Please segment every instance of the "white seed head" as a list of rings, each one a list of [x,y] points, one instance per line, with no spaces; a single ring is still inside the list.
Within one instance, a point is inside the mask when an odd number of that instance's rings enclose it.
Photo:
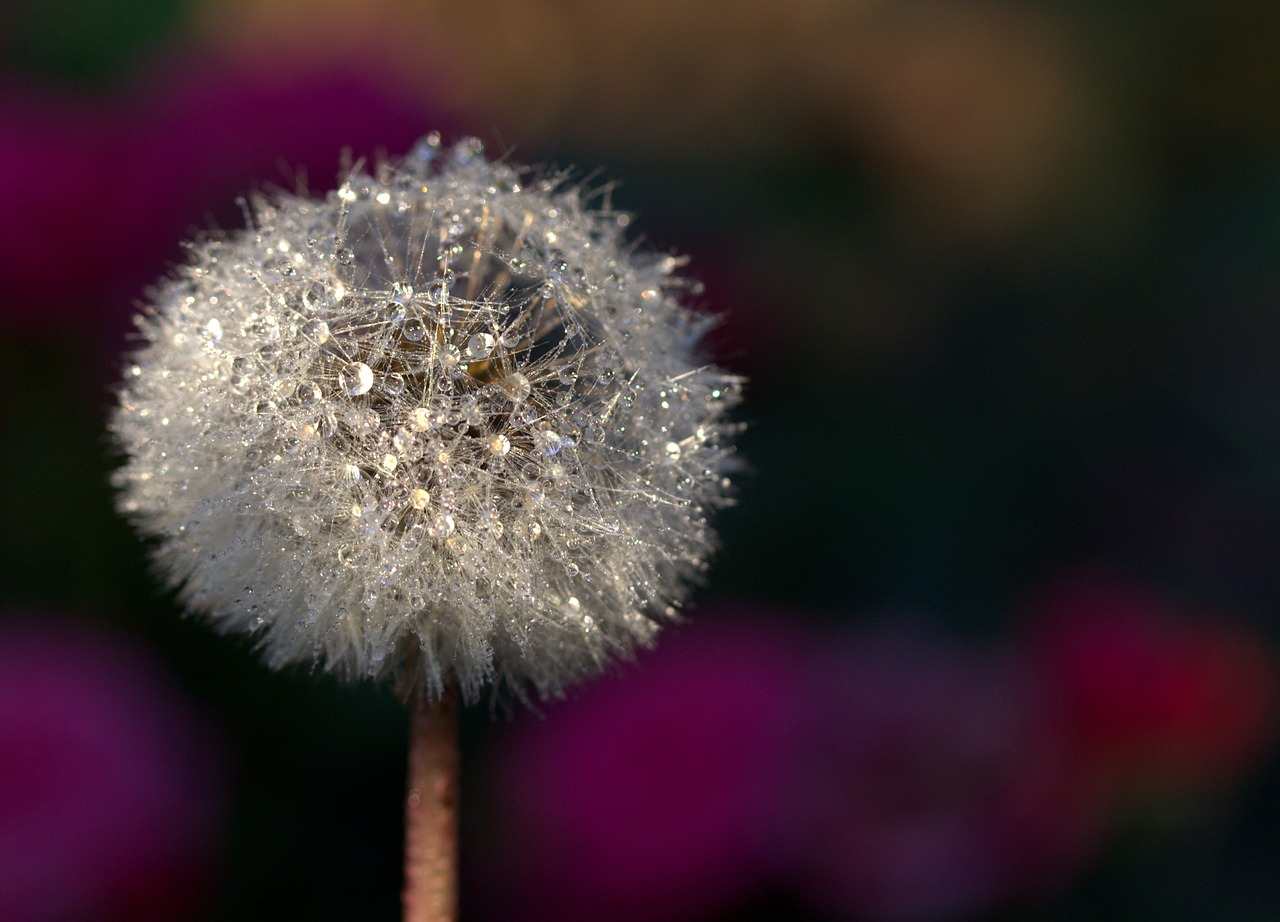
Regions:
[[[394,678],[438,696],[455,687],[469,701],[485,687],[546,696],[652,639],[662,620],[674,614],[714,544],[707,513],[726,499],[730,425],[724,415],[737,401],[741,381],[702,361],[695,350],[706,323],[681,303],[686,285],[671,274],[676,260],[640,255],[621,239],[625,218],[585,206],[579,189],[486,159],[474,139],[443,150],[433,134],[403,160],[356,172],[323,201],[288,195],[254,202],[251,228],[191,245],[191,262],[158,290],[139,322],[144,339],[111,426],[128,459],[116,475],[123,510],[156,539],[155,558],[190,610],[206,614],[222,630],[252,633],[272,666],[309,661],[346,677]]]

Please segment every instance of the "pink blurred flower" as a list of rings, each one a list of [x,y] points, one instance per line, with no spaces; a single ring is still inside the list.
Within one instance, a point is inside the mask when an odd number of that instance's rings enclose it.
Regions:
[[[736,612],[730,621],[702,612],[696,623],[666,638],[657,654],[642,657],[639,674],[596,684],[575,701],[552,708],[544,721],[525,720],[502,749],[494,789],[502,804],[504,877],[512,878],[507,898],[523,919],[590,920],[683,920],[707,918],[753,893],[761,883],[761,838],[771,832],[780,789],[789,783],[788,727],[805,703],[798,694],[812,639],[782,616],[766,622]]]
[[[1079,868],[1096,846],[1101,821],[1095,792],[1077,782],[1061,738],[1041,719],[1039,689],[1010,658],[964,648],[928,634],[884,631],[859,634],[831,647],[826,659],[811,670],[810,698],[818,705],[798,758],[806,773],[795,794],[801,821],[793,859],[796,877],[818,907],[839,918],[878,920],[945,920],[991,909],[1056,884]]]
[[[1239,626],[1206,620],[1195,621],[1149,589],[1130,583],[1091,576],[1064,580],[1044,592],[1029,608],[1031,652],[1081,756],[1098,772],[1122,788],[1174,792],[1229,779],[1248,768],[1274,740],[1277,697],[1276,661],[1264,640]]]
[[[122,637],[58,616],[6,613],[0,624],[0,919],[31,922],[77,919],[128,920],[178,920],[192,917],[213,856],[216,828],[222,800],[221,753],[208,728],[150,654]]]
[[[376,73],[337,67],[330,70],[232,67],[214,61],[186,60],[148,70],[133,85],[105,98],[83,98],[17,85],[0,86],[0,191],[7,205],[0,215],[0,324],[22,333],[56,330],[102,340],[114,351],[136,301],[181,253],[179,243],[197,229],[241,223],[235,196],[275,185],[294,190],[302,176],[315,192],[330,188],[340,170],[339,154],[348,147],[358,157],[405,150],[419,134],[441,127],[439,111]]]

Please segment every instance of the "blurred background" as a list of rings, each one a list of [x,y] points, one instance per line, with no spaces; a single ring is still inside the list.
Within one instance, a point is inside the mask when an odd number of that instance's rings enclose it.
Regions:
[[[1280,10],[1272,0],[876,2],[865,0],[603,3],[567,0],[8,0],[0,10],[0,913],[2,921],[398,919],[405,712],[387,691],[263,669],[244,644],[184,618],[147,572],[144,547],[115,513],[106,478],[115,460],[102,428],[136,305],[194,232],[243,226],[236,196],[255,190],[333,187],[342,152],[400,155],[425,131],[479,134],[492,151],[610,181],[651,247],[689,254],[707,309],[726,315],[713,343],[722,364],[750,376],[739,505],[721,516],[723,548],[687,624],[665,632],[659,648],[537,713],[463,714],[463,918],[685,922],[1280,919],[1280,765],[1276,742],[1280,583]]]

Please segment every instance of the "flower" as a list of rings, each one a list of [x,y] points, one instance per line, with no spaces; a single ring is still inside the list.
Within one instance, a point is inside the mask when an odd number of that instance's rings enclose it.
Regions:
[[[179,67],[152,64],[133,83],[88,98],[0,79],[0,188],[7,205],[0,213],[0,274],[6,289],[0,304],[0,326],[23,334],[69,332],[109,348],[114,357],[142,287],[180,256],[177,239],[190,226],[207,224],[209,215],[235,217],[233,201],[256,177],[294,184],[299,176],[330,181],[333,152],[345,143],[359,156],[375,151],[378,143],[408,146],[428,123],[442,121],[439,105],[413,99],[378,72],[318,65],[301,69],[242,65],[187,54]],[[58,279],[60,296],[49,297],[49,279]]]
[[[252,633],[272,666],[308,661],[346,677],[393,677],[438,697],[454,686],[469,701],[485,686],[545,697],[653,638],[661,621],[674,615],[714,544],[707,514],[726,501],[730,427],[724,415],[738,400],[739,380],[702,361],[696,345],[708,322],[683,305],[677,258],[643,255],[622,241],[628,217],[611,211],[606,192],[594,211],[562,177],[539,177],[487,158],[474,138],[446,150],[432,134],[403,159],[353,173],[321,202],[286,194],[254,202],[250,229],[192,245],[190,264],[160,289],[138,324],[147,343],[131,365],[112,427],[128,459],[116,476],[123,510],[156,539],[155,558],[190,610],[205,612],[221,630]]]
[[[1275,657],[1264,638],[1236,623],[1192,618],[1151,588],[1132,581],[1086,574],[1063,578],[1044,589],[1029,607],[1028,658],[1035,663],[1081,758],[1121,792],[1188,793],[1228,782],[1248,771],[1274,742],[1278,686]]]
[[[828,652],[811,665],[808,698],[824,703],[803,725],[795,756],[805,770],[791,790],[790,828],[777,837],[793,840],[792,871],[806,899],[826,917],[900,922],[968,918],[1046,892],[1078,871],[1097,852],[1104,827],[1100,793],[1076,772],[1068,738],[1045,715],[1045,705],[1034,675],[1004,649],[967,646],[929,631],[897,625],[861,631],[827,647]]]
[[[495,750],[484,802],[503,820],[488,845],[488,861],[502,867],[497,887],[488,873],[483,893],[495,918],[578,920],[687,920],[715,918],[774,883],[763,872],[787,786],[797,777],[792,759],[793,727],[811,706],[806,682],[820,641],[797,614],[736,607],[716,617],[707,612],[641,663],[642,670],[625,682],[598,683],[577,699],[551,709],[545,720],[518,725]]]
[[[224,799],[223,756],[217,737],[150,652],[119,636],[60,615],[6,610],[0,613],[0,920],[129,919],[172,920],[192,918],[206,886]]]

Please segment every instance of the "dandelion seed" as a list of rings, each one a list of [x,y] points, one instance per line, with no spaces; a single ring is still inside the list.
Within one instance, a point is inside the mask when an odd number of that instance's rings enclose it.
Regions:
[[[447,151],[431,136],[409,158],[353,174],[323,201],[284,194],[254,201],[252,228],[194,244],[191,263],[158,290],[139,325],[147,344],[135,357],[111,426],[128,459],[115,476],[123,508],[156,542],[154,556],[187,605],[225,631],[253,633],[271,665],[314,662],[345,677],[396,678],[437,698],[451,689],[473,701],[485,687],[546,696],[653,638],[663,616],[679,606],[714,545],[707,515],[726,501],[729,422],[741,383],[696,354],[702,323],[682,302],[687,287],[664,261],[638,254],[623,239],[620,215],[588,207],[581,189],[484,158],[474,139]]]

